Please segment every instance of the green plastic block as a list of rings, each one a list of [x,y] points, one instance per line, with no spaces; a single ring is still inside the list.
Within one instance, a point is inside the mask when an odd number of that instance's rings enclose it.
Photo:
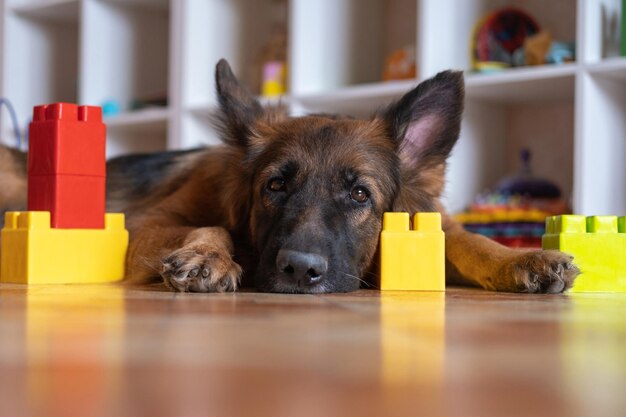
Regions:
[[[581,275],[577,278],[571,292],[626,292],[626,217],[608,216],[594,216],[566,215],[547,217],[546,222],[546,232],[542,239],[542,249],[554,249],[573,255],[575,259],[575,263],[581,270]]]

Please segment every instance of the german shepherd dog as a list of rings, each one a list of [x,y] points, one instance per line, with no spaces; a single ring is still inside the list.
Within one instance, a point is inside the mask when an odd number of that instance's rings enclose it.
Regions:
[[[175,291],[210,292],[234,291],[242,285],[253,285],[260,291],[294,293],[320,293],[356,291],[363,283],[375,286],[377,244],[385,211],[441,211],[445,238],[447,281],[479,286],[489,290],[536,293],[559,293],[570,287],[578,273],[571,256],[555,251],[524,251],[508,249],[484,237],[467,232],[446,214],[441,202],[447,159],[459,136],[464,98],[463,73],[447,71],[427,80],[366,121],[322,114],[294,118],[276,109],[265,109],[238,81],[224,59],[216,66],[216,82],[220,109],[217,123],[224,145],[197,150],[121,157],[108,162],[108,211],[125,211],[131,237],[127,260],[127,280],[135,284],[159,280]],[[0,208],[19,208],[25,205],[26,174],[24,154],[2,148],[0,156]]]

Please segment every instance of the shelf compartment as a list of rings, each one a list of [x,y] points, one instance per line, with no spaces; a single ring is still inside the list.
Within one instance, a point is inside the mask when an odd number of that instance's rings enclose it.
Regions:
[[[83,6],[83,20],[91,24],[83,26],[83,41],[81,45],[82,73],[80,95],[81,102],[97,105],[101,105],[106,101],[112,100],[118,103],[122,111],[130,111],[132,101],[169,95],[169,46],[170,20],[169,9],[162,7],[149,7],[135,0],[130,2],[112,1],[86,1]],[[162,5],[160,1],[154,5]]]
[[[488,190],[493,190],[498,181],[507,176],[516,174],[521,168],[519,153],[524,148],[530,149],[532,156],[531,165],[534,175],[551,180],[560,187],[564,199],[570,204],[574,189],[574,172],[575,120],[574,100],[542,102],[518,103],[487,102],[479,100],[467,100],[461,135],[450,159],[446,192],[446,206],[453,212],[463,211],[478,194]]]
[[[39,2],[17,3],[10,8],[12,12],[22,17],[44,21],[62,23],[73,22],[77,22],[80,14],[80,0],[48,0]]]
[[[162,151],[168,148],[168,129],[169,125],[167,120],[162,120],[142,125],[137,124],[119,125],[111,125],[107,122],[107,158],[133,153],[156,152]]]
[[[598,77],[616,80],[626,82],[626,58],[611,58],[595,64],[586,65],[586,70],[591,74]]]
[[[181,126],[183,134],[180,136],[184,139],[179,143],[175,144],[177,149],[186,149],[198,147],[216,145],[222,143],[218,133],[214,127],[212,116],[218,107],[212,106],[202,107],[198,106],[183,112],[181,119]]]
[[[612,60],[620,55],[620,24],[623,25],[622,18],[622,0],[598,0],[596,1],[580,1],[582,8],[580,15],[580,19],[583,25],[584,31],[581,31],[580,41],[583,44],[581,49],[584,55],[580,62],[589,63],[600,63],[604,60]]]
[[[270,97],[258,96],[256,97],[262,106],[267,107],[284,107],[288,108],[294,101],[291,95],[284,95],[284,96],[274,97]],[[198,104],[187,106],[186,110],[192,114],[199,116],[205,116],[217,111],[218,109],[218,103],[198,103]]]
[[[294,105],[299,106],[307,113],[338,113],[358,117],[365,117],[369,116],[395,99],[399,98],[404,94],[416,86],[418,82],[415,80],[406,80],[404,81],[396,81],[367,84],[339,89],[330,92],[305,94],[294,96],[292,99]]]
[[[227,59],[233,71],[244,85],[254,94],[259,94],[261,85],[262,59],[262,51],[276,26],[288,27],[287,0],[263,0],[253,1],[243,0],[221,1],[189,0],[183,4],[182,12],[185,25],[181,29],[183,42],[180,56],[181,66],[181,102],[183,107],[198,106],[216,102],[214,76],[216,63],[222,58]],[[198,52],[197,45],[205,45],[204,50]]]
[[[187,110],[189,113],[198,117],[207,117],[218,110],[218,104],[200,104],[196,105],[187,107]]]
[[[626,176],[626,142],[624,132],[626,132],[626,97],[623,93],[626,89],[626,78],[619,63],[613,65],[607,62],[591,68],[591,72],[582,74],[578,85],[581,95],[585,99],[580,101],[580,106],[577,110],[577,127],[581,140],[577,141],[576,152],[576,167],[575,178],[577,186],[574,200],[576,212],[584,215],[607,214],[623,214],[626,209],[626,189],[623,185],[623,180]]]
[[[518,8],[526,12],[536,19],[540,28],[549,30],[556,41],[577,42],[577,0],[474,0],[456,1],[422,0],[419,25],[419,36],[423,47],[420,53],[421,73],[424,77],[433,76],[436,72],[450,68],[456,68],[466,70],[472,70],[469,50],[474,29],[477,23],[490,12],[503,7],[513,7]]]
[[[5,56],[3,77],[5,81],[3,94],[11,100],[16,109],[21,126],[25,126],[30,119],[34,106],[55,102],[77,102],[78,96],[77,82],[79,71],[78,51],[79,41],[79,23],[77,19],[78,2],[54,2],[52,3],[15,6],[5,14]]]
[[[517,103],[573,100],[575,88],[575,80],[577,69],[576,63],[557,66],[547,66],[513,69],[494,74],[465,74],[466,99],[503,103]],[[400,97],[418,84],[418,80],[407,80],[384,83],[376,83],[338,89],[331,92],[296,95],[292,99],[309,112],[335,112],[347,114],[354,116],[368,116],[379,108]]]
[[[149,108],[141,110],[132,111],[113,116],[105,117],[104,121],[109,129],[124,129],[128,130],[137,129],[143,129],[152,126],[164,125],[168,120],[170,116],[170,112],[168,108]]]
[[[110,3],[115,4],[142,9],[149,10],[147,11],[153,10],[163,12],[168,12],[170,5],[170,0],[100,0]],[[172,0],[177,1],[179,0]]]
[[[574,96],[577,65],[573,63],[569,64],[517,68],[491,74],[482,74],[470,73],[466,74],[466,95],[468,99],[476,99],[485,101],[510,103],[551,101],[572,100]]]
[[[299,27],[299,31],[293,30],[294,34],[290,40],[291,70],[291,85],[293,94],[304,94],[330,91],[340,88],[362,84],[368,84],[381,81],[385,58],[390,52],[411,45],[416,45],[417,2],[413,0],[335,0],[314,1],[300,0],[293,2],[291,14],[293,27]]]

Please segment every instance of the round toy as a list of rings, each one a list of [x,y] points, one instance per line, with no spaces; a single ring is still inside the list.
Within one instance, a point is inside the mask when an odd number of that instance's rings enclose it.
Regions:
[[[498,62],[509,66],[513,65],[513,53],[523,46],[526,38],[535,34],[539,31],[539,26],[535,20],[522,10],[515,8],[504,8],[490,13],[480,20],[476,26],[472,37],[471,54],[472,65],[475,70],[481,70],[480,62]]]

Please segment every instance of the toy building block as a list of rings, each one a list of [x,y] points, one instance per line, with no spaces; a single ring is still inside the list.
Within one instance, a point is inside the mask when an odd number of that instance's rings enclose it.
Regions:
[[[416,213],[413,218],[413,230],[409,230],[409,213],[385,213],[383,220],[383,229],[381,233],[380,254],[381,261],[380,282],[381,290],[445,291],[445,237],[441,227],[441,215],[437,213]]]
[[[34,107],[33,120],[29,128],[28,188],[28,211],[49,211],[51,215],[51,225],[55,228],[104,228],[106,163],[105,154],[106,128],[102,121],[102,114],[100,107],[80,106],[66,102]]]
[[[99,229],[104,228],[105,196],[105,177],[99,177],[69,175],[30,175],[28,185],[28,211],[49,211],[51,215],[51,225],[55,228],[65,228],[72,229],[76,228]]]
[[[1,233],[2,249],[0,264],[0,282],[32,284],[106,283],[120,280],[124,277],[125,257],[128,244],[128,233],[124,227],[124,214],[105,214],[105,229],[56,229],[50,227],[50,212],[10,212],[5,214],[5,226]]]
[[[571,292],[626,292],[626,217],[608,216],[597,216],[566,215],[547,217],[546,222],[546,233],[542,239],[542,249],[556,249],[574,256],[576,265],[580,268],[581,274],[575,281]]]

